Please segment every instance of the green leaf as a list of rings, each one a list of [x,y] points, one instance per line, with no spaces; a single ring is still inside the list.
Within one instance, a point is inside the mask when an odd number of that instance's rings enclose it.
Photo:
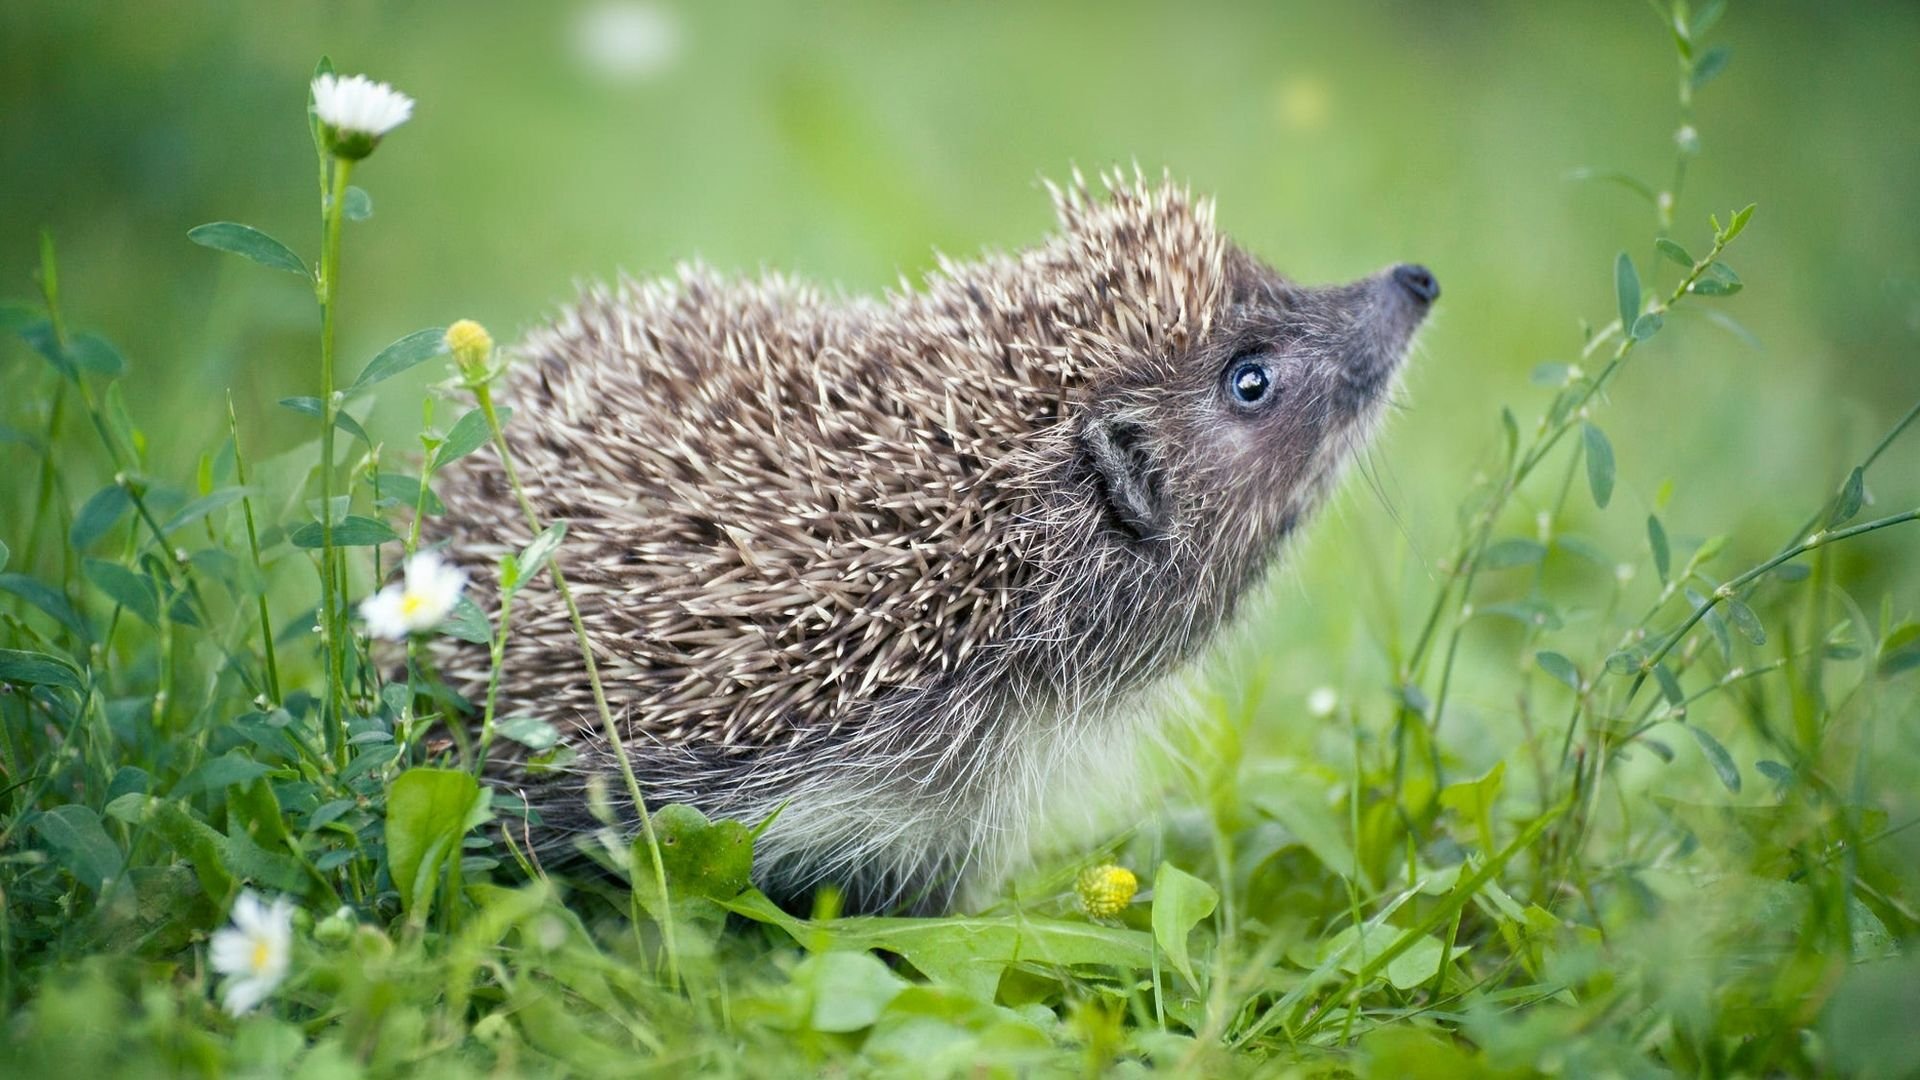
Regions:
[[[674,803],[654,813],[653,822],[670,895],[677,905],[690,898],[717,901],[730,901],[749,888],[754,843],[746,825],[733,821],[711,821],[695,808]],[[649,911],[659,914],[658,897],[647,840],[643,834],[634,839],[631,849],[635,893]]]
[[[370,195],[363,189],[355,185],[350,185],[346,191],[342,208],[343,215],[348,220],[359,222],[369,219],[373,214],[373,205]]]
[[[1194,973],[1188,949],[1188,937],[1193,928],[1215,910],[1220,897],[1212,885],[1177,868],[1170,863],[1162,862],[1156,872],[1152,908],[1153,933],[1161,951],[1190,985],[1199,988],[1199,982]]]
[[[123,797],[125,806],[109,806],[111,815],[133,824],[143,824],[190,864],[204,891],[219,905],[229,902],[239,886],[228,868],[228,839],[191,812],[182,801],[143,795]]]
[[[458,859],[462,838],[472,826],[486,819],[489,809],[477,780],[466,771],[415,767],[396,777],[389,788],[385,832],[390,875],[412,926],[423,926],[444,868],[450,858]]]
[[[1876,674],[1882,678],[1889,678],[1920,667],[1920,623],[1908,621],[1894,628],[1881,641],[1876,658]]]
[[[548,526],[520,552],[517,562],[520,581],[524,583],[535,578],[562,541],[566,532],[566,521],[556,521]]]
[[[270,766],[253,760],[240,751],[236,750],[203,762],[186,775],[175,788],[176,793],[184,795],[223,790],[234,785],[246,783],[272,771]]]
[[[1503,435],[1506,451],[1506,459],[1511,462],[1517,452],[1519,441],[1519,434],[1518,423],[1510,408],[1503,406],[1501,412]]]
[[[1631,326],[1630,334],[1635,341],[1645,341],[1657,334],[1664,324],[1664,316],[1658,312],[1647,312],[1639,316]]]
[[[1536,663],[1545,672],[1578,693],[1582,688],[1582,678],[1573,662],[1563,655],[1554,651],[1542,650],[1535,654]]]
[[[127,609],[151,626],[157,626],[159,621],[158,594],[151,579],[117,563],[88,558],[84,565],[86,577],[118,604]]]
[[[1648,540],[1658,575],[1663,584],[1668,583],[1670,571],[1670,547],[1666,531],[1656,515],[1649,515],[1647,523]]]
[[[1399,928],[1392,926],[1368,926],[1364,935],[1360,927],[1350,926],[1324,944],[1321,949],[1323,958],[1341,954],[1340,969],[1358,975],[1368,967],[1371,957],[1384,952],[1391,945],[1401,945]],[[1414,938],[1388,961],[1381,972],[1395,989],[1412,990],[1433,979],[1444,951],[1443,942],[1431,935],[1422,935]],[[1467,947],[1456,945],[1450,954],[1457,958],[1469,951]]]
[[[253,493],[248,487],[230,487],[217,490],[195,499],[180,508],[162,527],[162,534],[170,534],[182,527],[237,502]]]
[[[4,542],[0,540],[0,570],[4,570],[10,558],[10,550]]]
[[[435,461],[436,467],[449,463],[474,451],[490,439],[491,433],[483,411],[476,408],[462,416],[448,433],[446,440],[439,449]],[[497,410],[501,426],[504,428],[511,416],[512,409],[503,407]]]
[[[452,611],[436,630],[440,634],[471,643],[484,645],[491,643],[491,628],[488,619],[471,598],[463,594],[458,598]]]
[[[383,508],[404,507],[410,512],[417,506],[423,506],[425,513],[433,517],[445,513],[445,506],[429,486],[422,504],[419,478],[407,474],[382,472],[377,474],[375,486],[379,492],[378,505]]]
[[[0,682],[22,685],[36,685],[59,686],[84,695],[86,691],[84,682],[77,668],[67,659],[44,653],[10,649],[0,649]]]
[[[113,344],[101,336],[90,333],[82,333],[75,336],[67,343],[66,355],[75,368],[109,377],[117,377],[127,372],[127,364],[122,354]]]
[[[335,547],[349,547],[372,546],[397,541],[401,538],[384,521],[357,515],[352,515],[334,523],[332,540]],[[323,547],[323,529],[320,521],[306,523],[293,531],[288,540],[297,548],[314,549]]]
[[[1722,604],[1729,622],[1754,645],[1763,645],[1767,639],[1764,629],[1759,619],[1749,606],[1737,598],[1727,597]]]
[[[1712,735],[1695,724],[1682,724],[1693,736],[1712,765],[1721,782],[1731,793],[1739,794],[1742,784],[1741,774],[1725,747]]]
[[[1605,665],[1608,671],[1621,675],[1637,673],[1643,665],[1646,655],[1639,647],[1634,646],[1612,652],[1605,658]]]
[[[1689,24],[1690,34],[1693,39],[1697,40],[1705,36],[1725,12],[1725,0],[1706,0],[1695,9]]]
[[[94,493],[75,515],[68,541],[75,551],[84,552],[109,531],[133,504],[128,492],[115,482]]]
[[[840,1033],[860,1031],[875,1025],[890,1002],[908,988],[908,984],[886,966],[885,962],[866,951],[833,950],[812,955],[795,966],[792,977],[795,984],[808,987],[810,1007],[807,1023],[813,1031]]]
[[[37,580],[18,573],[0,573],[0,589],[20,597],[49,616],[82,641],[91,642],[92,636],[85,622],[71,605],[63,593]]]
[[[318,398],[307,396],[298,396],[280,399],[278,404],[303,414],[318,419],[323,417],[322,405]],[[364,429],[352,416],[343,409],[335,414],[335,426],[371,446],[373,441]]]
[[[1780,762],[1768,759],[1755,760],[1754,765],[1757,771],[1783,789],[1795,779],[1795,774],[1791,768]]]
[[[1729,243],[1743,231],[1755,211],[1757,204],[1750,204],[1733,214],[1722,239],[1722,243]],[[1732,274],[1729,269],[1727,273]]]
[[[348,389],[347,393],[353,393],[401,373],[433,357],[446,354],[445,328],[428,328],[411,333],[391,343],[375,356]]]
[[[1697,58],[1692,66],[1691,77],[1692,86],[1697,89],[1709,82],[1724,70],[1730,58],[1730,49],[1724,45],[1715,45]]]
[[[1684,715],[1686,704],[1686,697],[1677,678],[1665,663],[1655,664],[1653,671],[1662,694],[1676,715]]]
[[[195,227],[186,234],[192,242],[209,248],[235,254],[265,266],[297,274],[312,280],[312,273],[302,259],[285,245],[261,231],[246,225],[232,222],[216,222]]]
[[[72,380],[78,379],[78,372],[67,352],[60,347],[50,322],[43,319],[29,325],[18,332],[20,337],[55,368],[62,377]]]
[[[57,807],[34,819],[34,828],[63,867],[91,892],[100,893],[104,883],[120,874],[124,864],[124,856],[105,831],[97,814],[88,806],[71,804]]]
[[[1695,260],[1686,249],[1676,242],[1666,237],[1662,237],[1655,240],[1655,247],[1670,260],[1682,267],[1691,270],[1694,264]]]
[[[1716,260],[1709,266],[1693,284],[1690,291],[1698,295],[1707,296],[1729,296],[1741,291],[1743,285],[1735,272],[1726,264]]]
[[[496,721],[495,730],[499,736],[510,740],[536,752],[541,752],[551,749],[558,743],[559,733],[552,723],[532,717],[524,716],[513,716]]]
[[[1638,275],[1628,254],[1623,251],[1617,255],[1615,270],[1615,281],[1620,321],[1623,331],[1630,330],[1637,318],[1641,302],[1641,289]]]
[[[1330,793],[1324,780],[1317,774],[1304,768],[1277,762],[1261,769],[1248,788],[1256,808],[1279,823],[1326,867],[1335,874],[1358,877],[1367,888],[1373,888],[1370,874],[1358,861],[1347,839],[1341,818],[1336,817],[1329,803]],[[1419,705],[1409,705],[1424,715],[1431,706],[1422,698]],[[1408,687],[1411,693],[1418,694],[1417,687]]]
[[[1839,526],[1856,517],[1863,505],[1865,496],[1864,487],[1864,471],[1862,467],[1855,467],[1850,472],[1835,500],[1832,510],[1828,517],[1824,528],[1831,529]]]
[[[1596,506],[1604,510],[1609,504],[1614,487],[1615,473],[1615,462],[1611,444],[1601,429],[1591,423],[1583,423],[1583,433],[1586,452],[1586,464],[1590,490]]]
[[[1015,963],[1062,967],[1077,966],[1100,970],[1145,970],[1152,965],[1152,938],[1141,931],[1031,916],[925,918],[855,917],[816,923],[790,916],[753,889],[721,906],[748,919],[781,928],[798,943],[808,945],[825,936],[839,949],[878,949],[897,954],[932,981],[956,988],[983,1001],[991,1001],[1005,969]]]
[[[1478,564],[1480,569],[1491,571],[1534,565],[1542,561],[1548,551],[1543,544],[1529,538],[1508,538],[1490,544],[1482,551]]]

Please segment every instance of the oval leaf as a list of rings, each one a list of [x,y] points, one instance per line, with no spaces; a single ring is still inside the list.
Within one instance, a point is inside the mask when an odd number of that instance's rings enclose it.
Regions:
[[[1546,547],[1535,540],[1524,538],[1508,538],[1489,545],[1483,550],[1478,566],[1484,570],[1497,570],[1537,564],[1546,556]]]
[[[1766,636],[1763,626],[1757,616],[1748,605],[1736,598],[1728,597],[1723,603],[1729,623],[1754,645],[1763,645],[1766,641]]]
[[[105,882],[119,874],[124,862],[123,854],[106,833],[97,814],[85,805],[71,804],[57,807],[34,819],[34,829],[59,861],[89,891],[99,893]]]
[[[149,578],[116,563],[93,559],[85,561],[85,572],[88,579],[117,604],[127,609],[151,626],[158,626],[158,594]]]
[[[427,328],[407,335],[393,342],[377,354],[348,389],[350,394],[405,371],[435,356],[442,355],[446,352],[444,328]]]
[[[1623,251],[1616,257],[1615,280],[1619,313],[1622,330],[1630,332],[1638,316],[1641,300],[1640,282],[1633,264],[1627,253]]]
[[[1826,528],[1831,529],[1843,524],[1850,520],[1858,514],[1864,502],[1864,472],[1862,467],[1855,467],[1849,474],[1835,500],[1833,508],[1827,519]]]
[[[91,634],[87,625],[62,592],[26,575],[15,573],[0,574],[0,589],[20,597],[52,618],[82,641],[91,641]]]
[[[68,540],[75,551],[84,552],[109,531],[131,506],[131,500],[126,490],[116,483],[103,488],[90,497],[76,514]]]
[[[482,410],[475,408],[461,417],[449,432],[435,459],[436,468],[475,451],[490,438],[490,430]],[[500,423],[503,429],[511,417],[512,409],[503,407],[497,410]]]
[[[196,227],[188,232],[188,239],[202,246],[238,255],[265,266],[297,274],[312,280],[311,272],[301,258],[285,245],[261,231],[246,225],[232,222],[215,222]]]
[[[1582,689],[1582,679],[1575,665],[1567,657],[1557,652],[1544,650],[1536,653],[1536,662],[1541,669],[1576,692]]]
[[[85,685],[78,670],[67,659],[43,653],[0,648],[0,682],[22,685],[58,686],[84,695]]]
[[[416,767],[403,773],[390,785],[385,826],[390,875],[411,922],[422,925],[440,878],[440,871],[450,856],[457,857],[461,842],[483,800],[477,780],[465,771]]]
[[[1647,523],[1648,538],[1656,569],[1663,584],[1668,581],[1670,572],[1670,547],[1666,533],[1657,516],[1649,515]]]
[[[1731,792],[1736,794],[1740,792],[1742,784],[1741,774],[1725,747],[1713,736],[1702,728],[1692,724],[1685,724],[1686,729],[1692,734],[1723,784]]]
[[[1214,911],[1219,899],[1218,892],[1212,885],[1163,861],[1155,875],[1152,921],[1155,940],[1178,972],[1192,985],[1198,987],[1188,950],[1188,936],[1195,926]]]
[[[564,538],[566,531],[566,522],[558,521],[549,525],[522,550],[518,559],[521,581],[527,581],[536,576]]]
[[[373,205],[369,194],[362,188],[350,185],[346,191],[342,209],[345,219],[353,221],[364,221],[373,215]]]
[[[1614,486],[1615,464],[1612,447],[1604,433],[1597,426],[1586,422],[1583,426],[1587,471],[1591,493],[1597,508],[1604,509],[1608,506]]]
[[[332,541],[335,547],[373,546],[399,540],[399,536],[382,521],[353,514],[334,524]],[[310,522],[293,531],[289,540],[296,548],[315,549],[323,546],[323,528],[320,522]]]
[[[1668,238],[1663,237],[1655,240],[1656,248],[1670,260],[1684,268],[1691,269],[1695,261],[1688,251],[1676,242]]]

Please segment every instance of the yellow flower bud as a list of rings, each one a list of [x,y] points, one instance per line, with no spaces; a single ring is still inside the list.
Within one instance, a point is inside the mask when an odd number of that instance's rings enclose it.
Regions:
[[[462,319],[452,324],[446,332],[445,342],[468,381],[479,381],[485,377],[494,345],[493,340],[487,330],[478,322],[468,319]]]
[[[1098,918],[1111,918],[1120,914],[1132,900],[1138,889],[1137,875],[1125,868],[1112,863],[1083,869],[1077,880],[1076,887],[1082,908],[1088,915]]]

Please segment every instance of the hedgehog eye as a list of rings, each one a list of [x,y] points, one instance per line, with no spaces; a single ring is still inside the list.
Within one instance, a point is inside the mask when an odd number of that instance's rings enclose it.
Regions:
[[[1263,357],[1235,359],[1228,367],[1225,388],[1231,400],[1241,408],[1257,407],[1275,395],[1276,389],[1270,364]]]

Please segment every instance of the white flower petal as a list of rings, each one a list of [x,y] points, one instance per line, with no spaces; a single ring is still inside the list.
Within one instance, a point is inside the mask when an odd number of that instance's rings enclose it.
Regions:
[[[250,971],[254,942],[250,935],[235,929],[223,929],[214,933],[210,941],[209,963],[216,972],[228,975],[241,974]]]
[[[404,595],[405,591],[403,586],[397,584],[386,587],[361,603],[360,613],[371,635],[392,640],[403,640],[409,635],[409,628],[403,614]]]
[[[267,909],[261,905],[259,895],[249,889],[245,889],[237,897],[231,913],[231,919],[236,928],[251,934],[267,923]]]
[[[230,1015],[239,1016],[249,1011],[263,1001],[277,984],[278,979],[255,978],[236,978],[228,981],[222,991],[222,1006]]]
[[[216,971],[229,976],[221,994],[224,1009],[236,1016],[248,1011],[271,993],[285,977],[291,963],[293,903],[286,897],[278,897],[266,905],[253,890],[245,890],[236,898],[232,912],[233,926],[216,931],[210,942],[209,964]]]
[[[374,82],[363,75],[341,76],[323,74],[315,79],[312,86],[316,114],[323,123],[339,131],[363,134],[377,138],[386,134],[410,118],[414,103],[410,97],[395,90],[389,84]]]

